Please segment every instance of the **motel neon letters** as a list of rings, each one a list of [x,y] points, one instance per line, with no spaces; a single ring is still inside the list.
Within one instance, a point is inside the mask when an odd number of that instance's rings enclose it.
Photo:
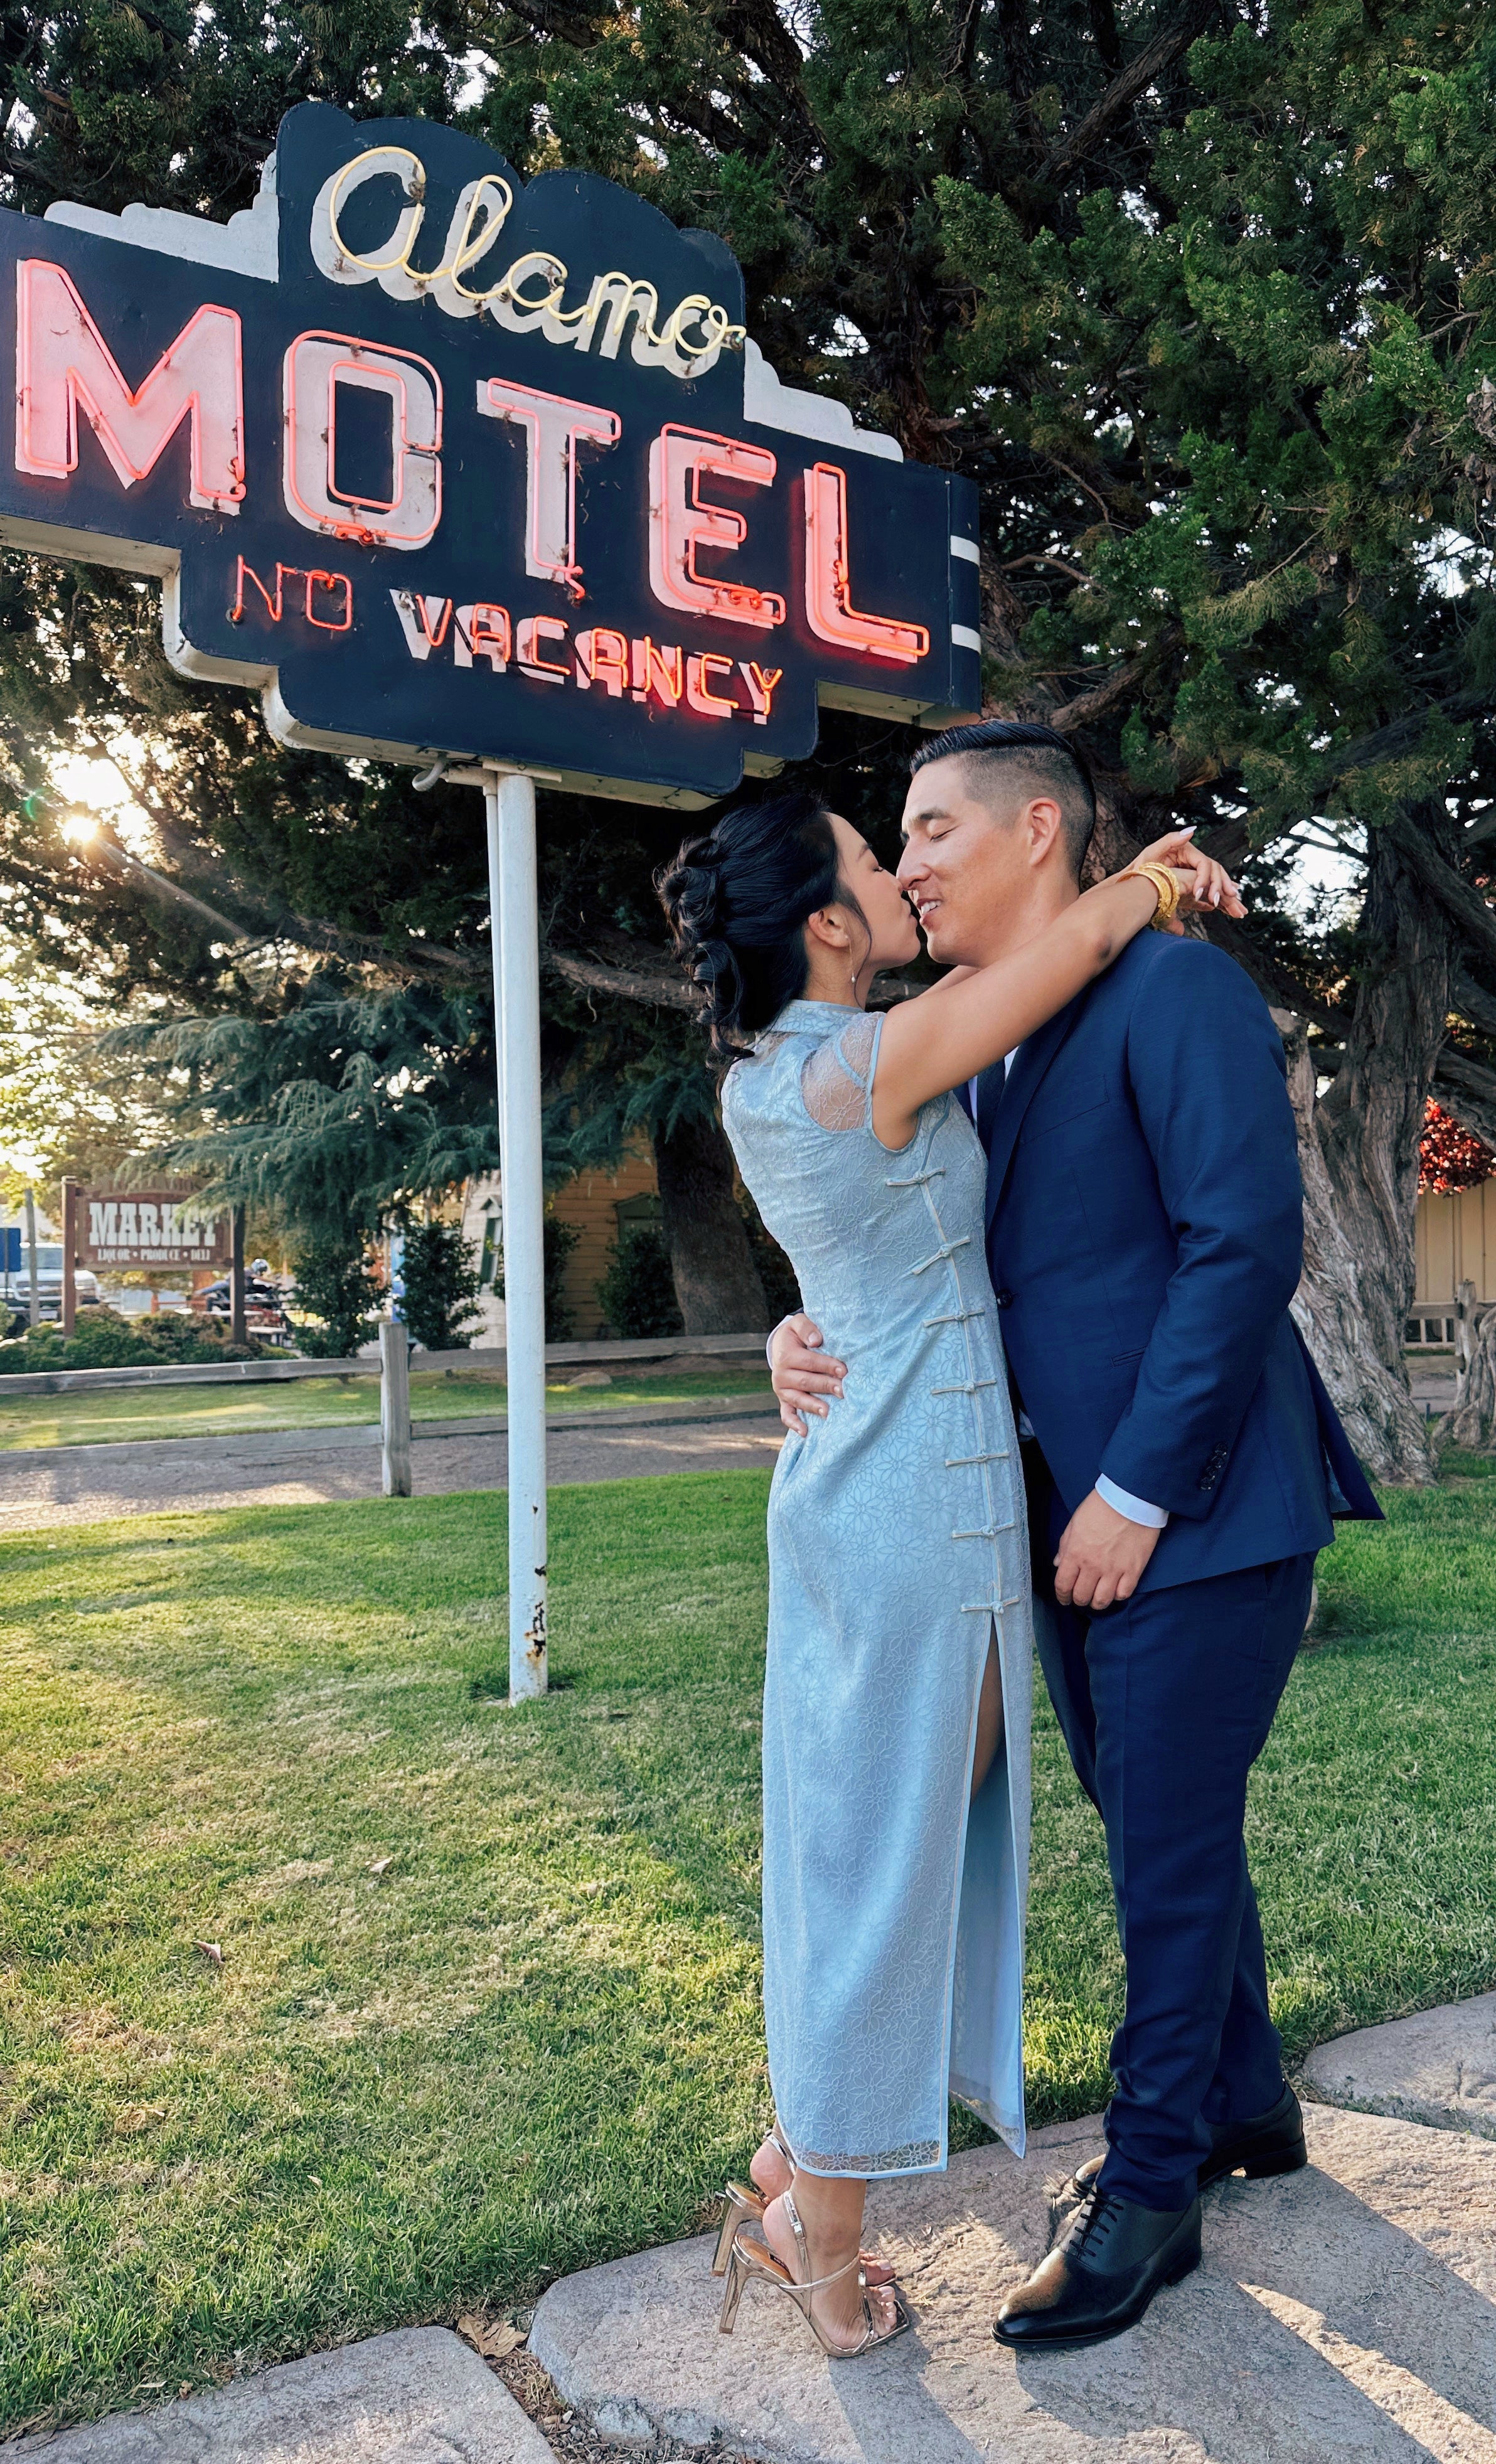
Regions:
[[[38,476],[67,479],[77,468],[80,408],[124,489],[147,478],[184,420],[190,424],[189,502],[197,508],[233,515],[245,494],[241,322],[232,310],[208,304],[201,307],[135,390],[127,385],[67,270],[46,259],[27,258],[17,264],[16,469]]]
[[[324,105],[289,113],[261,198],[226,228],[138,207],[118,217],[65,204],[39,220],[0,211],[0,303],[13,297],[14,454],[0,474],[0,539],[34,551],[99,557],[164,577],[167,653],[187,674],[255,685],[283,741],[413,760],[439,749],[543,768],[577,787],[691,805],[810,750],[824,702],[937,723],[980,705],[975,497],[964,482],[911,463],[829,400],[783,388],[745,338],[738,268],[715,237],[676,231],[644,201],[586,175],[546,174],[526,186],[479,142],[424,123],[357,124]]]
[[[134,393],[64,268],[33,258],[18,264],[16,468],[58,477],[76,470],[80,408],[124,486],[146,476],[184,420],[191,427],[191,503],[235,514],[244,498],[242,348],[238,317],[230,308],[203,305]],[[442,520],[442,384],[430,362],[347,335],[316,329],[295,337],[283,359],[283,482],[286,508],[299,524],[336,539],[409,550],[427,545]],[[766,629],[784,623],[785,600],[770,590],[699,572],[699,554],[736,554],[749,534],[742,513],[699,498],[703,477],[763,488],[776,478],[776,454],[756,444],[667,423],[649,445],[649,583],[662,606]],[[525,439],[524,571],[583,596],[576,541],[579,448],[612,448],[623,427],[617,412],[493,377],[478,383],[479,413],[517,425]],[[849,599],[845,470],[820,462],[805,472],[805,616],[817,636],[866,654],[912,665],[929,651],[928,628],[852,611]],[[389,405],[391,484],[388,495],[363,495],[338,484],[338,401],[342,388],[375,394]]]

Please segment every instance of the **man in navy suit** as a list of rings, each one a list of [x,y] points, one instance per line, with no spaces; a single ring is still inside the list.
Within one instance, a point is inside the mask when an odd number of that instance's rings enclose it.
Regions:
[[[1380,1519],[1375,1500],[1287,1311],[1301,1272],[1302,1194],[1282,1045],[1260,995],[1241,968],[1208,942],[1145,932],[1061,1014],[967,1091],[988,1161],[987,1244],[1023,1444],[1042,1664],[1078,1778],[1103,1817],[1127,1972],[1126,2013],[1112,2043],[1107,2157],[1076,2179],[1082,2199],[1060,2244],[1001,2310],[994,2332],[1016,2348],[1071,2349],[1122,2332],[1199,2258],[1201,2189],[1238,2168],[1256,2178],[1305,2164],[1302,2112],[1284,2079],[1243,1832],[1247,1774],[1265,1743],[1307,1621],[1315,1552],[1332,1539],[1332,1514]],[[1066,738],[1044,728],[991,721],[950,730],[919,750],[906,804],[900,873],[936,960],[988,965],[1025,943],[1076,897],[1096,808],[1090,781]],[[804,1317],[785,1321],[771,1345],[776,1390],[787,1411],[826,1410],[842,1371]]]

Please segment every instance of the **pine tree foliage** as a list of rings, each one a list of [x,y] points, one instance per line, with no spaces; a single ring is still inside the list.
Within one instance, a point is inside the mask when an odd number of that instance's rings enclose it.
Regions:
[[[460,1225],[437,1220],[411,1225],[405,1236],[401,1273],[404,1290],[400,1312],[413,1341],[429,1352],[469,1348],[479,1314],[474,1306],[481,1283]]]
[[[370,1335],[383,1294],[381,1285],[369,1265],[365,1244],[355,1228],[303,1234],[295,1254],[297,1306],[318,1323],[297,1329],[299,1350],[312,1356],[342,1359],[354,1357]]]
[[[1364,894],[1354,928],[1309,935],[1272,900],[1227,941],[1305,1033],[1325,1099],[1300,1112],[1308,1161],[1363,1287],[1343,1300],[1372,1370],[1399,1378],[1420,1132],[1431,1095],[1471,1132],[1496,1138],[1496,924],[1487,896],[1496,623],[1488,583],[1496,514],[1496,21],[1481,8],[1419,0],[1060,0],[1037,13],[999,0],[517,0],[432,7],[416,21],[380,0],[214,9],[89,0],[6,14],[8,195],[32,211],[65,194],[115,209],[134,197],[223,216],[248,202],[283,107],[308,94],[363,114],[411,109],[487,134],[527,175],[562,162],[605,173],[727,238],[746,268],[750,326],[787,383],[821,388],[980,487],[989,704],[1050,719],[1086,745],[1109,791],[1104,862],[1179,816],[1231,860],[1323,842],[1351,859]],[[175,1049],[246,1176],[294,1170],[297,1139],[355,1182],[394,1123],[387,1188],[485,1144],[483,860],[471,794],[439,792],[417,807],[406,777],[273,748],[247,696],[187,688],[160,661],[154,589],[130,579],[9,559],[0,584],[4,912],[12,930],[174,1020]],[[645,887],[672,832],[646,813],[557,800],[545,809],[548,1051],[559,1130],[586,1152],[710,1102]],[[201,907],[59,843],[18,804],[57,748],[131,743],[166,877]],[[853,817],[889,800],[899,731],[837,721],[812,772]],[[1417,1442],[1386,1396],[1385,1469],[1410,1468]],[[313,1065],[287,986],[304,1017],[330,1007],[328,1057]]]

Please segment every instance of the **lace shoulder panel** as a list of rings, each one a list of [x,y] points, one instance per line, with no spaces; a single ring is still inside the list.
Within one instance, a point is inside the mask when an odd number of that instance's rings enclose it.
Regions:
[[[802,1095],[807,1111],[819,1126],[835,1132],[863,1128],[869,1116],[872,1072],[881,1017],[859,1013],[848,1026],[811,1052],[802,1071]]]

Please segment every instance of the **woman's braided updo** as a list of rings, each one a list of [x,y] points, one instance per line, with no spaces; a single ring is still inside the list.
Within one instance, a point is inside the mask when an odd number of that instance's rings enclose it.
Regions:
[[[684,843],[676,859],[654,876],[678,956],[702,996],[701,1015],[716,1058],[731,1059],[803,991],[809,967],[803,930],[809,915],[833,902],[856,906],[839,873],[838,851],[828,811],[816,796],[797,789],[729,810],[705,836]]]

